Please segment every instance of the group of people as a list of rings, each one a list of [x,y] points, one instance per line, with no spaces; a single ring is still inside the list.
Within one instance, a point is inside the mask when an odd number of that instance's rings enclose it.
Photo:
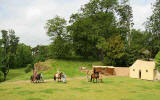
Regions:
[[[66,74],[61,72],[60,71],[58,68],[56,75],[55,73],[54,78],[55,82],[57,78],[58,79],[61,81],[62,78],[62,82],[65,83],[66,83]],[[31,77],[31,81],[34,82],[34,81],[41,80],[42,79],[43,81],[43,78],[41,72],[39,75],[36,69],[33,69],[33,75]],[[39,78],[36,77],[39,76]]]
[[[94,83],[94,79],[96,79],[96,83],[98,79],[98,82],[102,82],[102,74],[98,72],[97,73],[95,69],[94,68],[92,72],[91,72],[88,70],[86,74],[87,74],[87,80],[88,82],[92,82],[92,79]],[[57,71],[57,72],[54,76],[54,78],[55,82],[57,78],[58,82],[59,82],[63,81],[61,82],[66,83],[66,74],[61,72],[58,68]],[[31,80],[33,83],[36,79],[36,81],[39,80],[43,80],[43,77],[41,73],[39,74],[38,74],[36,69],[34,69],[33,72],[33,76],[31,76]]]

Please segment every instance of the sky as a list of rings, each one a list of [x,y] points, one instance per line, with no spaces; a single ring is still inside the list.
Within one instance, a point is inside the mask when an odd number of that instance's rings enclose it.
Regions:
[[[50,38],[46,35],[46,31],[44,27],[46,22],[50,19],[58,15],[66,19],[67,20],[69,20],[69,18],[72,13],[76,13],[80,8],[80,7],[85,4],[90,0],[0,0],[0,30],[5,29],[5,30],[14,29],[16,33],[17,36],[20,37],[20,42],[31,46],[34,47],[37,45],[46,45],[50,43]],[[143,24],[146,20],[152,13],[152,5],[150,4],[153,4],[155,0],[130,0],[130,6],[131,4],[133,10],[133,14],[134,28],[143,30],[145,29]]]

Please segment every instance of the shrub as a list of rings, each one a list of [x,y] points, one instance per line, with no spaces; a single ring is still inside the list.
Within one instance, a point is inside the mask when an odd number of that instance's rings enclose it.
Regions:
[[[25,73],[27,73],[31,71],[32,69],[32,65],[30,64],[28,64],[25,70]]]
[[[4,75],[2,71],[0,71],[0,81],[1,83],[4,79]]]
[[[156,68],[160,73],[160,50],[156,56],[155,56]]]

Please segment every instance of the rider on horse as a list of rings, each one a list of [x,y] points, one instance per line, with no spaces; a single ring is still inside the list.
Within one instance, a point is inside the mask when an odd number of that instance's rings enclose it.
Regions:
[[[36,69],[33,70],[34,80],[36,80],[37,73]]]

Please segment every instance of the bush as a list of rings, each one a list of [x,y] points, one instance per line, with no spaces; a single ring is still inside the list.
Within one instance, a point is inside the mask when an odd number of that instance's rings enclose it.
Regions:
[[[4,81],[4,75],[2,71],[0,71],[0,82]]]
[[[155,58],[156,68],[160,73],[160,51],[159,51]]]
[[[28,64],[25,70],[25,73],[27,73],[31,71],[33,69],[31,64]]]

